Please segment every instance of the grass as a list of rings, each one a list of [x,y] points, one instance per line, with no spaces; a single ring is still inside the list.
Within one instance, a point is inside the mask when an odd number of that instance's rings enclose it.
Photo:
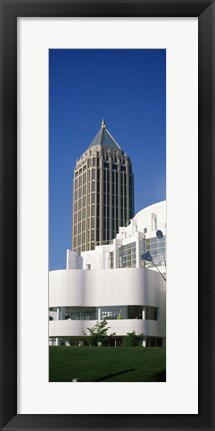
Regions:
[[[152,348],[132,347],[121,347],[117,348],[111,347],[73,347],[61,346],[57,347],[51,346],[49,349],[49,382],[70,382],[75,378],[79,378],[80,381],[85,382],[152,382],[166,381],[166,349],[163,347]]]

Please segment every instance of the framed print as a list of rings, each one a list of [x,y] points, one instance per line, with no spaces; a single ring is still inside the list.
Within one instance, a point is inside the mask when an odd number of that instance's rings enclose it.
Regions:
[[[183,2],[177,1],[105,2],[44,1],[12,2],[1,0],[2,57],[1,104],[1,173],[1,368],[1,429],[107,429],[214,429],[214,319],[213,312],[214,206],[213,202],[214,174],[214,1],[201,1]],[[63,64],[62,49],[75,52],[76,56],[90,53],[90,62],[98,65],[100,53],[112,56],[106,66],[107,75],[105,81],[101,80],[101,91],[107,96],[105,85],[113,67],[118,64],[114,53],[120,60],[120,67],[128,49],[133,50],[162,49],[166,51],[167,116],[167,275],[167,379],[152,381],[98,381],[94,383],[87,381],[52,380],[48,378],[48,240],[50,233],[48,221],[49,200],[48,177],[51,150],[49,144],[52,132],[49,98],[52,94],[48,83],[57,84],[56,66]],[[156,307],[139,309],[137,303],[133,304],[136,308],[117,308],[115,304],[105,309],[95,304],[85,304],[87,309],[56,309],[53,301],[50,318],[55,318],[55,313],[63,313],[64,326],[83,313],[114,318],[116,327],[122,325],[127,312],[134,317],[137,311],[155,317]],[[100,134],[105,134],[110,146],[117,146],[103,119]],[[128,64],[133,62],[140,67],[139,58],[129,58]],[[67,337],[63,343],[81,342]],[[115,337],[115,347],[124,340]],[[66,79],[65,72],[69,68],[63,70],[60,80]],[[73,255],[68,254],[68,269]],[[157,337],[147,343],[161,342]],[[136,320],[135,327],[140,328],[140,320]],[[54,331],[50,341],[56,343]],[[84,131],[84,118],[80,128]],[[55,70],[50,68],[55,60]],[[158,163],[155,156],[155,171]]]

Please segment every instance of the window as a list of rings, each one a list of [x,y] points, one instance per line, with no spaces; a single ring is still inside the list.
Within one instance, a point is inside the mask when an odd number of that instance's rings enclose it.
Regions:
[[[157,215],[155,213],[151,213],[151,222],[152,226],[151,227],[152,231],[157,231]]]
[[[120,268],[129,267],[136,267],[136,243],[135,242],[122,246],[119,247],[119,266]]]
[[[162,240],[157,239],[157,237],[152,238],[144,240],[141,240],[140,245],[140,256],[147,251],[149,251],[152,257],[154,263],[158,266],[164,266],[165,264],[166,248],[166,238],[167,237],[163,236]],[[142,261],[142,266],[147,268],[153,266],[153,263],[151,262],[146,261]]]
[[[146,306],[144,307],[145,311],[145,319],[148,320],[158,320],[158,309],[159,308],[150,306]]]
[[[97,229],[99,229],[99,224],[100,226],[99,220],[100,222],[99,217],[97,217]]]

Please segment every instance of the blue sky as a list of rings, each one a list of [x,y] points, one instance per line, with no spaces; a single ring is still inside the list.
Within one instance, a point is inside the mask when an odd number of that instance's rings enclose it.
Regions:
[[[105,50],[60,50],[50,49],[49,54],[49,266],[50,270],[59,269],[64,269],[66,264],[66,249],[71,248],[72,240],[72,190],[73,172],[76,161],[89,145],[99,130],[103,116],[108,130],[120,146],[131,158],[133,167],[135,196],[134,200],[136,213],[145,207],[156,202],[166,199],[166,50],[129,50],[125,49]]]

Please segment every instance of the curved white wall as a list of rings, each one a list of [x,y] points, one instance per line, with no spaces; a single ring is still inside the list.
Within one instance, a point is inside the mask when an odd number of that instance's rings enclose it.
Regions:
[[[119,268],[121,269],[101,270],[69,270],[51,271],[49,274],[49,307],[89,307],[135,305],[147,305],[159,308],[159,321],[139,320],[109,320],[109,326],[111,326],[110,332],[115,332],[119,335],[123,335],[134,330],[138,333],[142,332],[146,335],[165,337],[165,283],[160,274],[147,269],[137,268]],[[82,335],[86,328],[94,325],[96,321],[81,321],[59,320],[50,322],[50,336],[73,336]]]
[[[124,319],[120,320],[107,320],[109,328],[108,335],[115,333],[119,336],[125,336],[129,332],[136,331],[137,334],[143,333],[145,335],[157,337],[165,337],[165,327],[158,321],[143,320],[133,319]],[[59,337],[63,336],[72,337],[83,336],[83,332],[89,333],[86,329],[92,327],[96,324],[96,321],[91,321],[85,320],[81,321],[73,320],[62,320],[58,321],[50,321],[50,337]]]

